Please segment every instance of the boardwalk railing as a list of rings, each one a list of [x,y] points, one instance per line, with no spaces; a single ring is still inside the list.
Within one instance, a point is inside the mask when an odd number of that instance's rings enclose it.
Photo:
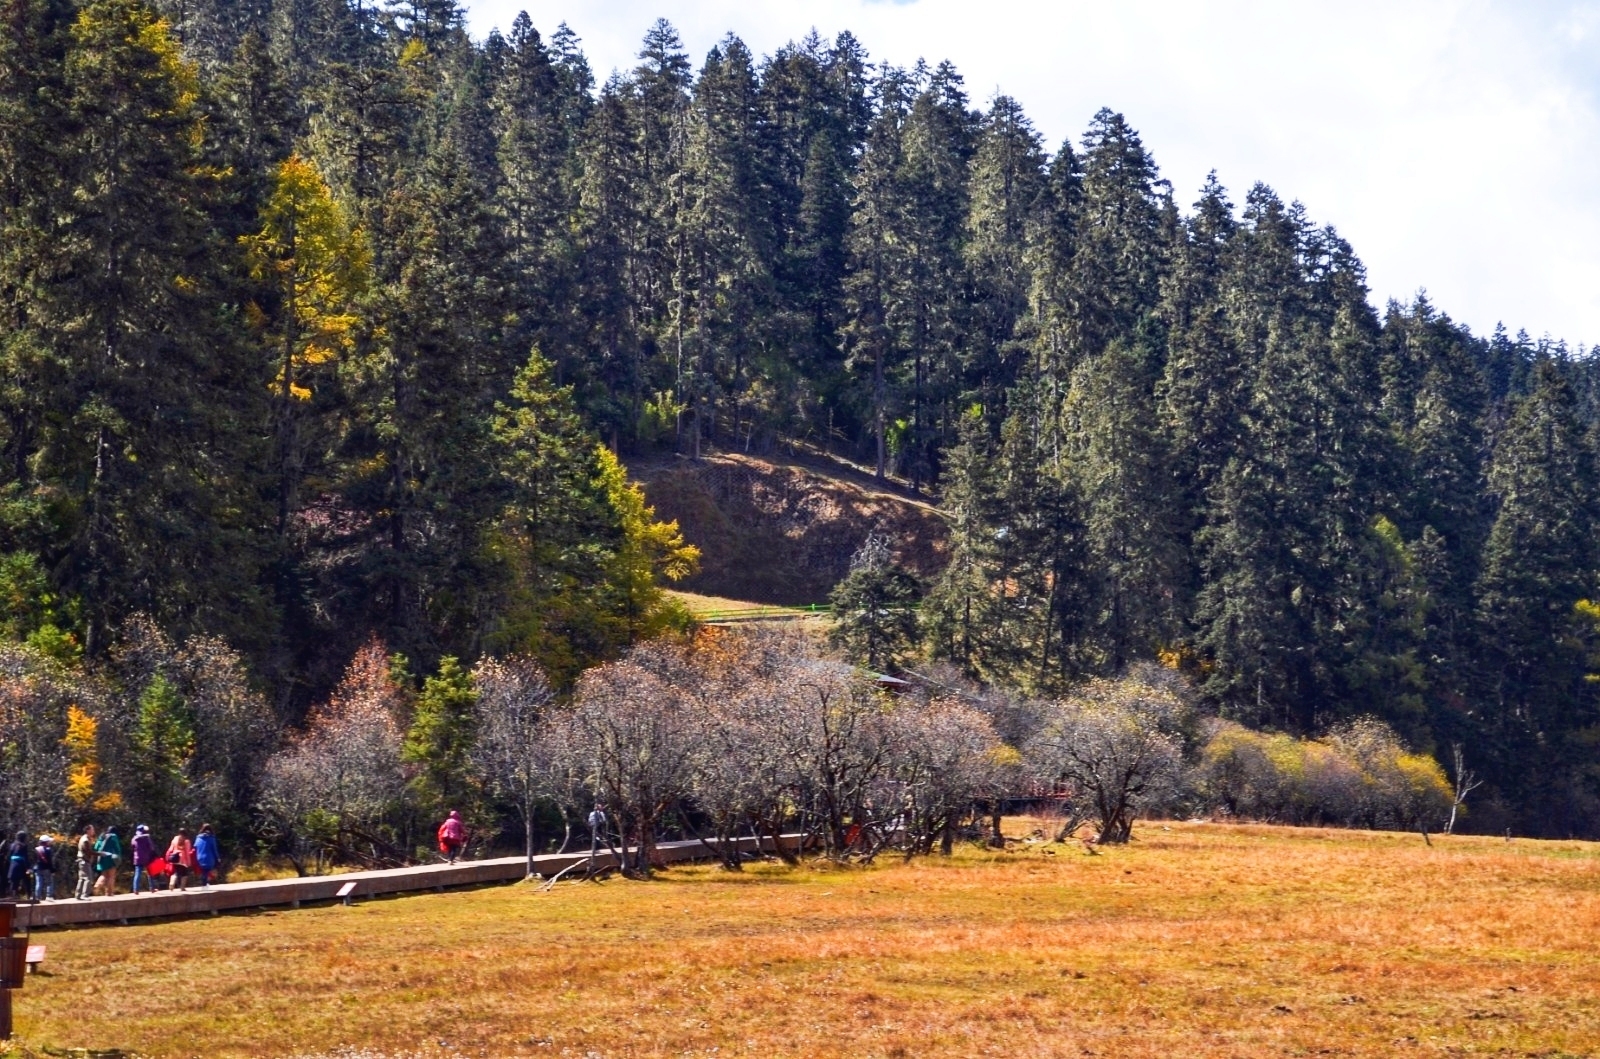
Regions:
[[[527,871],[527,857],[510,857],[321,876],[256,881],[149,894],[123,894],[80,901],[69,899],[16,906],[16,926],[31,930],[45,927],[123,923],[136,919],[192,916],[276,906],[298,907],[304,902],[334,902],[347,884],[354,883],[353,899],[521,880]],[[714,854],[698,839],[658,843],[655,847],[658,862],[668,863],[710,858]],[[535,856],[533,870],[547,877],[588,859],[588,852]],[[616,858],[609,852],[596,855],[596,867],[613,867]],[[736,841],[740,851],[756,852],[757,840],[749,838]],[[800,843],[800,835],[784,836],[782,841],[792,848]],[[770,839],[760,844],[765,851],[773,848]]]

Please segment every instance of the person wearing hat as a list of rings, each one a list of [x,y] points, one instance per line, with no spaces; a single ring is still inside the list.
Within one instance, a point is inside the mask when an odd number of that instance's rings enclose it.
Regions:
[[[464,848],[466,837],[464,824],[457,810],[450,810],[447,818],[439,827],[437,835],[439,850],[453,864]]]
[[[54,900],[54,876],[56,868],[56,852],[53,836],[47,833],[39,836],[34,852],[34,890],[33,897],[35,902]]]
[[[156,847],[147,824],[139,824],[131,841],[131,853],[133,868],[132,893],[139,894],[142,887],[146,892],[155,893],[155,885],[150,870],[156,858]]]

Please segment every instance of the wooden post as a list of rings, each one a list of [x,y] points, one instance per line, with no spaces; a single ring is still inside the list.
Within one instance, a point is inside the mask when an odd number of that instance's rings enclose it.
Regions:
[[[15,902],[0,902],[0,1042],[11,1039],[13,1030],[12,1007],[12,989],[21,987],[23,983],[20,979],[11,982],[11,966],[15,961],[11,960],[10,948],[14,925]]]

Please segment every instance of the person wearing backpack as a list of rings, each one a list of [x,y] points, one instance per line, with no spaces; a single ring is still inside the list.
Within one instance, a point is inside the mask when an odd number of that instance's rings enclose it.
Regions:
[[[29,894],[27,878],[32,866],[32,852],[27,833],[19,830],[6,848],[5,894],[7,898],[18,898],[26,900]]]
[[[93,875],[92,869],[97,832],[93,824],[88,824],[78,839],[76,847],[77,855],[77,876],[75,890],[75,900],[86,900],[90,898]]]
[[[34,885],[33,898],[36,903],[42,901],[54,901],[54,876],[56,869],[56,851],[53,838],[50,834],[44,834],[39,837],[37,845],[34,850]]]
[[[97,873],[93,888],[93,893],[111,895],[116,894],[117,874],[123,852],[118,825],[112,825],[95,844],[95,869]]]
[[[220,865],[220,851],[217,839],[210,824],[203,823],[194,841],[194,850],[195,868],[203,887],[209,887],[212,875]]]
[[[171,871],[169,889],[186,890],[188,876],[195,868],[195,852],[194,845],[187,829],[180,828],[169,844],[165,857]]]
[[[148,826],[144,824],[139,824],[130,843],[130,850],[133,869],[131,892],[135,894],[140,893],[142,887],[152,893],[156,890],[151,868],[156,858],[156,848]]]
[[[465,845],[465,828],[458,811],[451,809],[446,820],[440,825],[437,835],[439,848],[450,863],[454,864]]]

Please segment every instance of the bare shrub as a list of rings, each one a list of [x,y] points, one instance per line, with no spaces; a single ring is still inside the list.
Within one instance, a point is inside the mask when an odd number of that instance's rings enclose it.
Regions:
[[[397,716],[403,704],[402,692],[389,675],[389,657],[380,644],[372,640],[357,653],[330,699],[312,711],[305,730],[268,761],[258,807],[265,830],[279,839],[300,873],[306,872],[308,859],[340,854],[373,863],[403,862],[390,824],[403,799],[405,782],[401,764],[402,729]]]
[[[1299,739],[1283,734],[1255,732],[1230,722],[1216,722],[1211,729],[1196,769],[1196,787],[1216,809],[1241,817],[1295,824],[1324,823],[1409,829],[1445,820],[1455,795],[1438,765],[1429,757],[1408,753],[1395,733],[1382,723],[1367,717],[1339,727],[1322,740]]]
[[[889,714],[892,774],[900,786],[904,813],[904,839],[907,856],[931,852],[936,841],[945,855],[952,852],[957,827],[972,814],[978,802],[997,800],[1019,775],[1020,754],[1000,741],[987,715],[971,705],[952,698],[939,698],[923,703],[907,699],[894,704]]]
[[[559,715],[564,743],[578,773],[595,796],[605,802],[622,829],[624,868],[631,874],[647,875],[651,869],[657,826],[664,813],[689,792],[703,750],[697,718],[685,696],[663,675],[680,666],[670,645],[653,644],[633,650],[625,659],[593,668],[580,679],[572,706]]]
[[[1170,687],[1160,686],[1145,676],[1092,680],[1065,699],[1048,705],[1043,725],[1028,746],[1029,755],[1043,774],[1080,792],[1099,825],[1099,842],[1126,843],[1138,812],[1168,797],[1183,778],[1181,733],[1188,707]]]
[[[1370,827],[1391,827],[1404,830],[1432,825],[1441,827],[1453,803],[1453,790],[1441,767],[1431,757],[1409,753],[1394,730],[1376,718],[1359,718],[1330,732],[1327,741],[1360,769],[1363,784],[1355,821]]]
[[[539,803],[546,798],[557,799],[570,788],[563,765],[568,756],[558,742],[558,732],[549,717],[555,696],[541,668],[530,658],[514,657],[503,660],[483,659],[473,670],[477,735],[473,750],[473,765],[491,792],[512,806],[524,828],[524,846],[528,874],[533,874],[534,826]]]

